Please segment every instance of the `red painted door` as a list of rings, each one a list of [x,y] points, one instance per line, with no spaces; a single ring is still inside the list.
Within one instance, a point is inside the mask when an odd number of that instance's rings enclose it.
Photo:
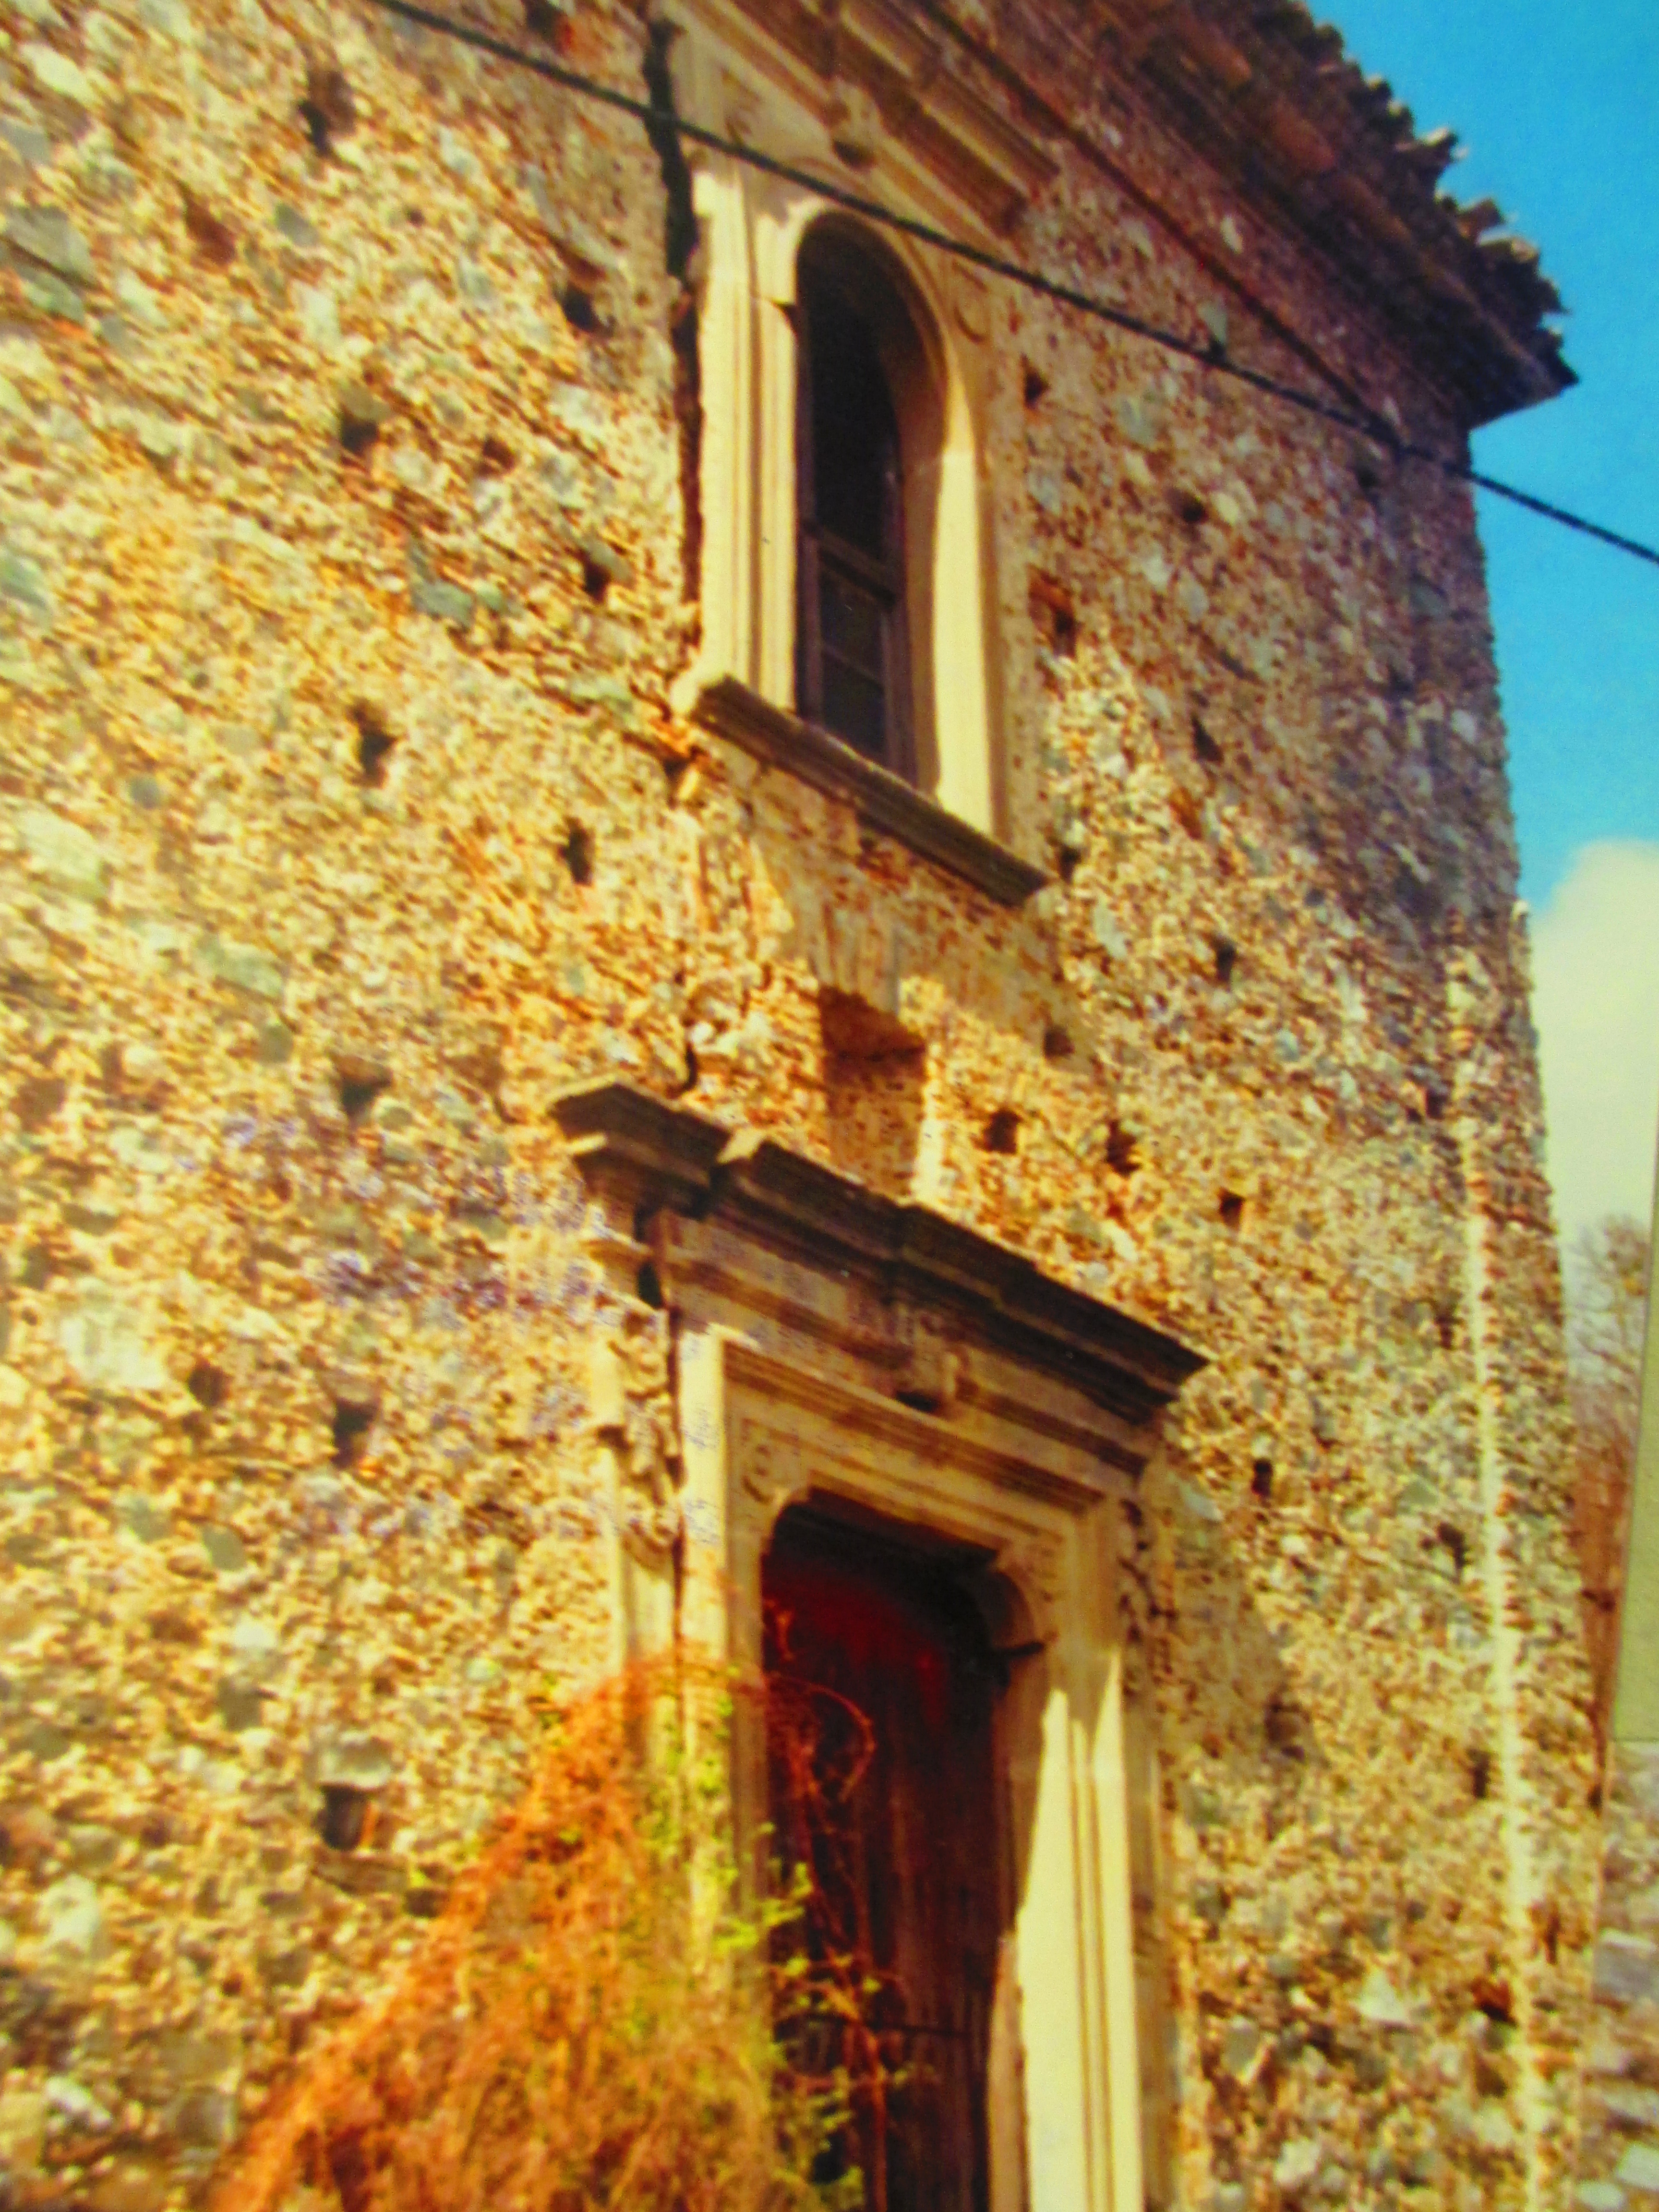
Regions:
[[[864,2169],[866,2212],[987,2212],[986,2085],[1000,1926],[999,1827],[992,1726],[998,1674],[983,1626],[969,1600],[940,1565],[871,1535],[795,1512],[781,1522],[763,1572],[771,1714],[770,1811],[782,1875],[805,1863],[813,1878],[812,1942],[852,1958],[880,1988],[870,1999],[888,2091],[862,2094],[843,2153]],[[839,2032],[826,2020],[822,2057]]]

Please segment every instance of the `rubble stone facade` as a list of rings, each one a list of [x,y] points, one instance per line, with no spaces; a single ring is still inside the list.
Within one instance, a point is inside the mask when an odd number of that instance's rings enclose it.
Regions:
[[[1635,1741],[1610,1747],[1606,1824],[1592,1981],[1593,2005],[1583,2045],[1582,2126],[1577,2201],[1589,2212],[1618,2212],[1659,2186],[1659,1954],[1653,1935],[1659,1907],[1659,1759],[1652,1743]]]
[[[5,1562],[0,1592],[0,2149],[15,2201],[145,2212],[198,2202],[274,2085],[420,1942],[448,1879],[520,1787],[550,1699],[677,1626],[696,1538],[672,1270],[593,1194],[569,1095],[644,1097],[1013,1256],[1049,1286],[1168,1347],[1121,1504],[1113,1650],[1124,1681],[1122,1910],[1140,1986],[1090,2093],[1117,2132],[1088,2186],[1101,2206],[1565,2206],[1595,1887],[1594,1770],[1572,1563],[1559,1299],[1492,644],[1470,495],[1437,471],[917,244],[902,261],[967,396],[976,580],[958,616],[983,679],[983,775],[903,787],[791,715],[791,554],[763,528],[790,437],[742,415],[790,307],[713,234],[735,208],[758,239],[781,186],[450,38],[318,0],[9,0],[0,15],[0,398],[3,1093]],[[1473,424],[1561,387],[1542,280],[1432,196],[1443,161],[1295,6],[686,7],[655,23],[606,0],[456,17],[1025,264],[1457,457]],[[971,1329],[932,1384],[868,1354],[955,1466],[989,1387]]]
[[[1606,1809],[1592,1978],[1592,2010],[1584,2040],[1578,2201],[1587,2212],[1616,2212],[1659,2187],[1659,1307],[1650,1296],[1645,1319],[1639,1413],[1632,1462],[1625,1470],[1625,1504],[1608,1545],[1618,1602],[1605,1786]]]

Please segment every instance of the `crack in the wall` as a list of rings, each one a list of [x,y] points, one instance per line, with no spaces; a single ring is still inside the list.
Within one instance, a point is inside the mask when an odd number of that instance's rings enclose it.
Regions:
[[[665,191],[665,258],[667,273],[680,287],[671,316],[671,341],[673,360],[673,408],[678,428],[679,481],[683,511],[682,599],[691,605],[700,598],[702,527],[701,485],[703,417],[702,398],[699,301],[693,269],[701,232],[695,208],[693,180],[679,136],[669,53],[677,29],[659,20],[648,25],[642,69],[653,119],[646,125],[649,142],[659,160]]]
[[[700,349],[700,320],[696,292],[688,285],[675,309],[671,332],[674,362],[673,403],[678,440],[678,460],[683,522],[681,556],[683,599],[689,607],[700,601],[703,527],[702,497],[702,465],[703,424]]]
[[[694,204],[692,179],[679,135],[669,54],[677,30],[672,24],[659,20],[647,26],[647,44],[642,67],[653,119],[646,125],[647,136],[660,165],[665,196],[665,256],[668,275],[682,282],[687,279],[700,235]]]

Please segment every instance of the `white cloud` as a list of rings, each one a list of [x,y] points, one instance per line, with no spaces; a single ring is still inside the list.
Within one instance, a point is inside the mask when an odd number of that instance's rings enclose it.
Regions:
[[[1586,844],[1533,925],[1534,1019],[1539,1032],[1548,1134],[1548,1164],[1563,1249],[1571,1253],[1581,1230],[1610,1213],[1630,1214],[1645,1224],[1650,1218],[1659,1112],[1659,844],[1611,841]]]

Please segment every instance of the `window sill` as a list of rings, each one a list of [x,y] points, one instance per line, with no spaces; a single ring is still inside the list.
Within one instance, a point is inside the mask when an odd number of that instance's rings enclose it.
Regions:
[[[1044,872],[822,729],[770,703],[738,679],[727,677],[703,687],[691,708],[691,719],[766,763],[795,774],[816,787],[853,804],[862,823],[889,836],[1006,906],[1018,907],[1051,880]]]

